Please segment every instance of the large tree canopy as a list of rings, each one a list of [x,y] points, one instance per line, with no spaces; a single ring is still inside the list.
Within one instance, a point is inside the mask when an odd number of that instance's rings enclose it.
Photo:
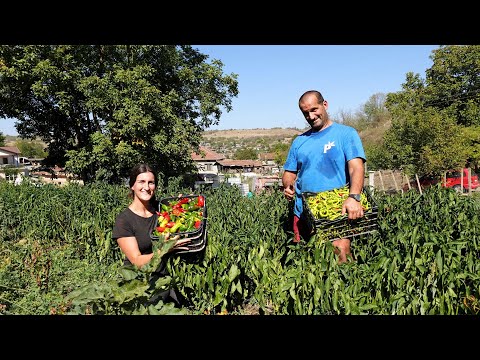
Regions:
[[[85,182],[100,180],[116,184],[128,175],[129,169],[138,162],[148,162],[158,169],[165,179],[194,170],[190,151],[197,151],[204,130],[219,123],[222,110],[231,111],[231,99],[238,95],[237,74],[224,75],[222,62],[215,59],[207,63],[208,57],[189,46],[159,45],[152,46],[132,45],[24,45],[20,46],[0,46],[0,117],[18,118],[16,129],[21,137],[27,139],[40,138],[48,144],[48,162],[66,166],[67,170],[80,175]]]
[[[29,158],[45,158],[48,154],[44,151],[44,147],[42,143],[38,141],[34,141],[21,139],[17,139],[15,142],[16,147],[20,150],[22,156]]]
[[[480,45],[463,46],[442,46],[438,49],[433,51],[432,57],[433,63],[431,68],[426,70],[426,85],[425,104],[440,110],[444,109],[456,119],[457,124],[464,126],[469,126],[480,125]]]
[[[433,66],[426,70],[426,80],[422,79],[419,74],[407,73],[405,82],[402,86],[402,91],[388,94],[385,103],[392,117],[392,125],[385,135],[383,143],[372,152],[372,157],[377,167],[402,169],[410,174],[439,174],[444,170],[467,166],[479,168],[480,119],[480,46],[453,45],[441,46],[432,52]]]

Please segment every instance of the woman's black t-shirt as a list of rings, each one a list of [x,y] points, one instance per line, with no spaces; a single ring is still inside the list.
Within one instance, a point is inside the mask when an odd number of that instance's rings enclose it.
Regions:
[[[135,237],[137,241],[140,252],[142,255],[146,254],[150,254],[153,252],[152,247],[152,240],[150,236],[158,220],[158,216],[155,212],[151,217],[147,218],[142,217],[136,214],[128,208],[125,208],[117,217],[112,233],[112,238],[115,240],[122,237]],[[126,257],[124,263],[126,265],[132,264]]]
[[[155,212],[151,217],[147,218],[142,217],[136,214],[128,208],[126,208],[117,216],[112,233],[112,238],[115,240],[122,237],[135,237],[137,241],[139,249],[142,255],[153,253],[151,234],[158,221],[158,216]],[[179,304],[177,296],[175,292],[171,287],[169,289],[156,293],[152,299],[151,298],[152,303],[160,298],[165,302],[169,301],[173,301]],[[166,264],[168,256],[166,253],[162,258],[158,269],[152,273],[153,276],[150,282],[154,283],[157,278],[168,275]],[[124,265],[130,265],[131,263],[125,256]]]

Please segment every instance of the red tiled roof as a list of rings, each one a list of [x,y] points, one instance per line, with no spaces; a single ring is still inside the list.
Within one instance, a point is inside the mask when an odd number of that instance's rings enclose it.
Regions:
[[[200,146],[200,154],[198,154],[194,152],[192,152],[192,159],[195,161],[217,161],[225,159],[224,155],[219,154],[205,147]]]
[[[218,161],[220,165],[230,167],[236,166],[243,167],[259,167],[263,166],[261,161],[253,160],[233,160],[227,159],[225,160]]]
[[[7,146],[3,147],[0,147],[0,151],[1,150],[16,154],[21,154],[21,151],[17,148],[19,147],[13,146]]]

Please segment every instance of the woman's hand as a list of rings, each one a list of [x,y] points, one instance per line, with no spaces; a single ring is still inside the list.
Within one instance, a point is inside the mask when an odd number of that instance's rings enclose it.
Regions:
[[[177,240],[172,250],[189,250],[189,248],[185,246],[181,246],[187,244],[191,242],[191,239],[184,238],[186,239],[181,239]]]
[[[186,238],[182,239],[180,239],[180,235],[177,235],[173,237],[170,239],[170,233],[166,233],[168,234],[165,234],[165,239],[164,241],[172,240],[176,242],[172,248],[170,248],[169,252],[175,250],[189,250],[188,247],[184,246],[181,246],[191,242],[191,239]]]

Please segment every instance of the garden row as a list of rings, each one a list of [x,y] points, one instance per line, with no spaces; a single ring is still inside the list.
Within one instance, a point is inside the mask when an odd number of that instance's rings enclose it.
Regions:
[[[127,188],[102,184],[34,187],[26,182],[18,186],[0,181],[0,314],[302,314],[478,314],[480,293],[480,203],[477,197],[464,197],[452,190],[433,186],[421,194],[416,191],[387,195],[377,191],[374,195],[378,208],[378,231],[354,238],[352,242],[353,261],[338,266],[331,242],[318,233],[307,242],[294,244],[289,219],[289,204],[279,190],[258,194],[251,198],[243,196],[238,188],[229,186],[202,189],[208,204],[208,225],[207,244],[203,252],[169,256],[168,267],[171,275],[152,286],[148,280],[161,256],[155,256],[151,264],[140,269],[122,266],[123,256],[110,236],[116,215],[129,203]],[[173,286],[181,296],[183,306],[179,309],[167,304],[147,305],[148,297],[167,286]],[[173,186],[158,193],[159,198],[192,191]],[[166,252],[171,243],[156,241],[154,246]]]

